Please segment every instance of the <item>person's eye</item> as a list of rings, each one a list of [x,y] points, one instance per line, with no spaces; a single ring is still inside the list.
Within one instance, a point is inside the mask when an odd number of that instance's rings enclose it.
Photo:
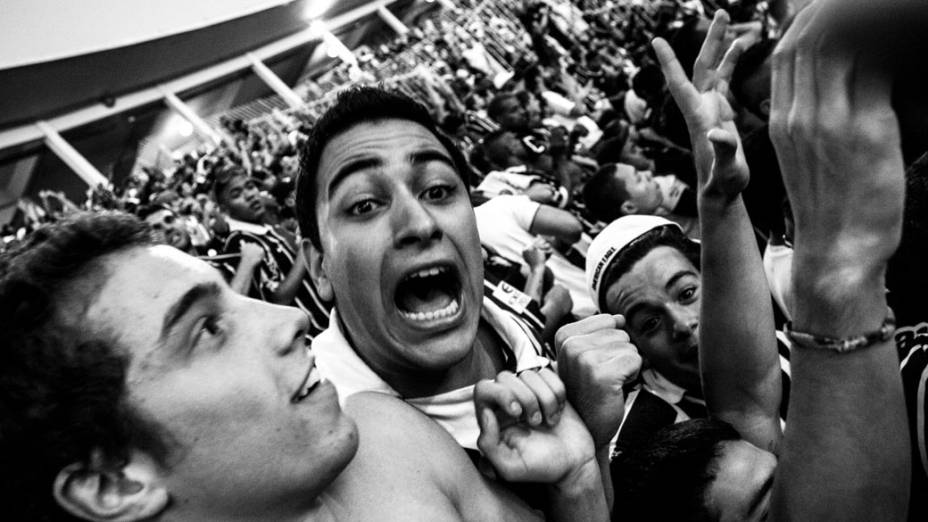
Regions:
[[[211,315],[204,318],[198,326],[192,343],[194,348],[204,347],[215,347],[222,342],[225,332],[225,325],[221,315]]]
[[[354,203],[348,208],[348,213],[353,216],[362,216],[367,214],[375,210],[377,205],[376,201],[372,199],[368,198]]]
[[[435,201],[440,201],[449,197],[454,191],[455,187],[450,185],[436,185],[431,187],[430,187],[424,191],[423,196],[425,199]]]
[[[679,301],[689,301],[693,300],[696,296],[698,291],[698,287],[694,286],[684,288],[679,295]]]
[[[652,316],[645,318],[638,323],[638,330],[643,334],[650,334],[656,331],[660,325],[660,318],[656,316]]]

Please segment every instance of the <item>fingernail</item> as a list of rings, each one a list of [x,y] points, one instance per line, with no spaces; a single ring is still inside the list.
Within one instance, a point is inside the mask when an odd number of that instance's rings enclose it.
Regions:
[[[512,402],[510,405],[510,411],[513,416],[517,416],[521,415],[522,411],[522,409],[519,403],[517,402]]]
[[[559,420],[560,416],[560,412],[559,411],[554,413],[548,417],[548,423],[551,427],[552,426],[556,425]]]
[[[532,414],[529,422],[533,425],[537,425],[541,423],[542,419],[542,416],[540,412],[534,412],[536,413]]]

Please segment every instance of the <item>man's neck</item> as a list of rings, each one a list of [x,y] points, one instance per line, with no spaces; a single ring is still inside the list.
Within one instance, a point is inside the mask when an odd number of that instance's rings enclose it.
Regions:
[[[481,318],[473,347],[466,357],[458,363],[444,371],[432,373],[421,371],[411,380],[408,375],[380,375],[384,380],[405,399],[409,399],[432,396],[470,386],[483,379],[495,377],[497,373],[504,370],[503,341],[488,322]]]

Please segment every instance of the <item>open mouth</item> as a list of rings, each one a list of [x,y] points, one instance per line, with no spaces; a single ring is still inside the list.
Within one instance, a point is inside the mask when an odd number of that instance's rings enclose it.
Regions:
[[[291,397],[291,403],[299,403],[311,394],[313,391],[322,381],[319,371],[313,363],[305,375],[301,384]]]
[[[420,269],[405,276],[398,285],[394,294],[394,300],[401,316],[410,321],[417,322],[424,322],[442,319],[453,316],[459,311],[462,287],[458,271],[449,264]]]

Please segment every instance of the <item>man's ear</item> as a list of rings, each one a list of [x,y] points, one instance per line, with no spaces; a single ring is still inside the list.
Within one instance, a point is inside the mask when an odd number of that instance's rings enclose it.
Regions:
[[[106,464],[101,451],[94,451],[89,462],[73,463],[60,470],[54,481],[53,494],[58,504],[66,511],[80,518],[95,521],[126,522],[148,519],[160,513],[168,506],[169,498],[159,467],[148,455],[137,451],[131,453],[128,462],[120,465]]]
[[[636,205],[629,200],[625,200],[620,206],[621,212],[625,215],[633,215],[637,213],[638,209]]]
[[[322,252],[314,246],[310,240],[303,238],[300,245],[303,249],[303,260],[307,265],[307,269],[314,284],[321,298],[326,301],[332,301],[334,298],[334,291],[325,269],[324,264],[324,257]]]
[[[767,120],[769,120],[770,113],[771,99],[766,97],[759,105],[759,109],[763,117]]]

